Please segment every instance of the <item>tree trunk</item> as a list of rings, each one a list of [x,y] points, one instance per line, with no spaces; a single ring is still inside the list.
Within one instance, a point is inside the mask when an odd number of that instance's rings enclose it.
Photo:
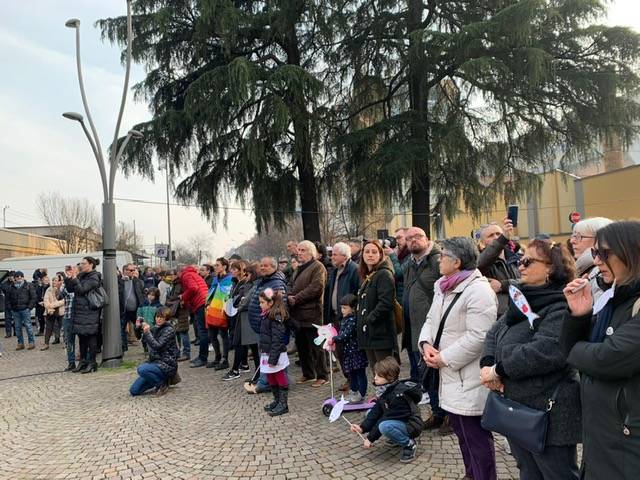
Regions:
[[[415,48],[416,40],[411,37],[412,33],[420,30],[424,11],[424,6],[422,0],[408,0],[407,32],[410,36],[409,55],[409,74],[410,108],[414,115],[411,127],[411,134],[412,142],[417,145],[428,144],[428,134],[426,126],[427,108],[425,87],[427,66],[425,56],[422,50]],[[430,238],[430,194],[429,157],[413,162],[411,176],[412,225],[423,229]]]

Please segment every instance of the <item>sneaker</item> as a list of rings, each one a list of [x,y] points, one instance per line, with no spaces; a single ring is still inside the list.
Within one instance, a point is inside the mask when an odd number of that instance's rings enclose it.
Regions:
[[[236,379],[240,377],[240,372],[231,370],[227,372],[222,378],[224,381]]]
[[[190,362],[190,368],[198,368],[202,367],[206,365],[206,362],[199,358],[199,357],[194,360],[195,361]]]
[[[413,461],[416,455],[417,446],[414,440],[410,440],[410,444],[402,448],[402,452],[400,460],[401,463],[409,463]]]
[[[217,369],[220,363],[220,360],[213,360],[215,361],[211,361],[207,362],[206,367],[207,368],[212,368]]]
[[[417,404],[420,405],[425,405],[429,404],[430,400],[428,393],[424,392],[426,393],[423,393],[421,401]]]
[[[346,398],[347,401],[352,404],[362,403],[364,399],[359,393],[360,392],[350,391]]]
[[[44,351],[49,349],[50,348],[48,344],[44,344],[40,349],[40,351]]]
[[[227,360],[222,360],[218,365],[213,368],[217,371],[229,369],[229,364]]]
[[[32,343],[30,343],[27,348],[27,350],[31,350],[35,349],[35,345]]]
[[[252,371],[248,365],[241,365],[239,368],[239,373],[248,373]]]
[[[209,345],[208,350],[209,352],[213,352],[214,350],[214,349],[213,345]]]

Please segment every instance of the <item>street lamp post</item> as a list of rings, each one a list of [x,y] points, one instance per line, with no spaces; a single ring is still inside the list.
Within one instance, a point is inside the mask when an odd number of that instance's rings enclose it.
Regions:
[[[115,221],[115,206],[113,200],[114,184],[118,163],[131,137],[140,138],[144,137],[141,132],[130,130],[119,149],[116,147],[127,95],[131,63],[132,29],[131,0],[127,0],[127,41],[125,78],[120,107],[110,154],[110,164],[108,177],[100,140],[89,109],[83,82],[80,51],[80,20],[74,19],[66,21],[65,26],[75,29],[76,37],[76,58],[78,79],[84,109],[91,131],[86,126],[82,115],[75,112],[67,112],[63,114],[64,118],[79,122],[88,140],[97,162],[103,189],[102,220],[102,242],[104,264],[103,269],[103,277],[104,287],[109,298],[109,303],[103,311],[103,342],[102,365],[106,367],[116,367],[122,364],[122,350],[119,303],[115,241],[116,226]]]

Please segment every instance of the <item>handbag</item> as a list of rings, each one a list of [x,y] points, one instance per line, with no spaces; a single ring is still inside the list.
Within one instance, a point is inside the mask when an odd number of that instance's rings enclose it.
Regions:
[[[109,299],[105,289],[101,286],[89,291],[86,295],[90,310],[98,310],[108,305],[109,303]]]
[[[418,366],[423,370],[421,377],[422,378],[421,385],[426,392],[433,391],[437,391],[439,388],[439,379],[440,381],[439,369],[428,367],[422,358],[421,359],[422,366]],[[441,319],[437,333],[433,343],[434,348],[438,349],[446,321],[453,307],[460,297],[463,292],[457,292],[455,295]]]
[[[506,397],[494,391],[489,393],[481,419],[481,426],[486,430],[500,433],[523,448],[535,454],[543,454],[545,447],[549,418],[549,414],[555,403],[557,395],[562,384],[558,384],[548,401],[547,409],[543,411],[528,407]]]
[[[393,311],[396,330],[397,334],[403,333],[404,322],[403,309],[402,305],[395,299],[394,300]]]

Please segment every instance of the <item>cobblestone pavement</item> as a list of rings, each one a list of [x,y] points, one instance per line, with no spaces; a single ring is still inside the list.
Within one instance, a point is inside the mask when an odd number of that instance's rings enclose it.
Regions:
[[[221,381],[222,373],[203,368],[191,370],[181,363],[182,382],[161,398],[150,395],[135,398],[129,397],[128,388],[135,377],[135,369],[103,370],[87,375],[60,372],[66,365],[64,348],[54,344],[49,351],[15,351],[15,339],[1,340],[5,350],[0,362],[0,479],[194,479],[233,478],[284,479],[307,478],[346,480],[384,478],[458,479],[465,474],[455,436],[440,436],[431,432],[421,435],[417,458],[410,464],[398,463],[399,450],[379,441],[371,451],[363,449],[359,437],[349,431],[346,422],[329,423],[321,411],[322,400],[329,395],[329,387],[313,388],[308,385],[293,385],[290,394],[290,414],[275,418],[267,417],[262,408],[271,395],[247,395],[242,388],[242,380]],[[518,478],[515,462],[504,450],[502,441],[496,441],[499,479]],[[125,355],[128,360],[143,360],[142,350],[137,347]],[[351,413],[346,416],[351,421],[358,421],[363,414]],[[292,376],[299,376],[299,368],[293,368]],[[423,407],[423,417],[428,416],[428,407]]]

